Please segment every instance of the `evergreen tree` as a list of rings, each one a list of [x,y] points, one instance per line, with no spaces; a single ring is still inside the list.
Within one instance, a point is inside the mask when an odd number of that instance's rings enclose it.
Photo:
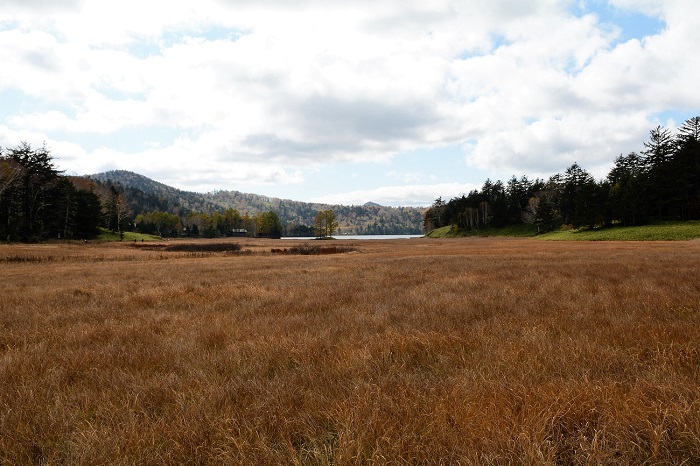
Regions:
[[[58,233],[45,230],[46,221],[53,200],[50,195],[51,190],[58,179],[59,173],[54,165],[49,151],[45,145],[38,149],[33,149],[27,142],[22,142],[19,146],[6,150],[6,156],[21,168],[21,180],[16,188],[14,210],[8,215],[17,226],[13,229],[16,235],[23,241],[32,241],[39,240],[45,237],[55,237]]]
[[[547,196],[542,196],[537,205],[535,217],[535,223],[540,233],[548,232],[554,230],[556,225],[555,220],[556,218],[554,209],[552,205],[548,200]]]
[[[426,233],[446,225],[447,223],[443,221],[446,208],[445,203],[440,196],[424,214],[423,226]]]
[[[644,142],[645,150],[641,153],[645,156],[644,161],[648,169],[662,165],[669,160],[670,156],[673,154],[675,145],[673,136],[670,130],[667,129],[660,126],[658,126],[650,131],[650,138],[648,142]]]
[[[650,133],[649,141],[643,143],[645,148],[643,152],[646,171],[648,175],[645,180],[645,188],[649,194],[647,209],[650,217],[658,219],[667,219],[672,209],[672,204],[674,195],[673,191],[674,173],[670,162],[675,146],[675,142],[673,136],[669,130],[657,125]]]
[[[69,179],[63,176],[54,166],[50,152],[45,145],[38,149],[34,149],[27,143],[23,142],[16,147],[0,152],[0,238],[9,240],[36,241],[52,238],[91,238],[97,235],[100,218],[99,211],[95,211],[95,205],[99,206],[99,200],[92,191],[80,189]]]
[[[671,169],[673,173],[675,192],[673,199],[676,214],[683,219],[700,219],[700,117],[695,117],[686,121],[679,129],[679,133],[676,140],[677,146],[672,160]]]
[[[75,194],[75,202],[76,206],[74,218],[74,236],[79,239],[91,239],[99,236],[99,221],[101,210],[101,206],[99,198],[94,192],[86,190],[77,190]]]
[[[274,211],[269,211],[259,215],[258,232],[258,236],[271,237],[280,237],[282,234],[282,225],[280,221],[279,217]]]
[[[607,179],[609,188],[608,193],[608,199],[610,211],[608,224],[617,221],[624,225],[636,225],[643,222],[644,216],[644,203],[646,175],[642,158],[637,154],[633,152],[625,156],[621,155],[615,159],[615,164],[609,173]]]

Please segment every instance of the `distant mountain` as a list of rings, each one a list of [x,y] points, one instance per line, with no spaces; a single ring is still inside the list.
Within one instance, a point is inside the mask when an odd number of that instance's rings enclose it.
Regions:
[[[153,180],[147,177],[133,172],[122,170],[116,170],[87,176],[89,178],[103,182],[110,181],[121,184],[122,186],[137,189],[150,194],[170,196],[176,196],[184,192],[182,191]]]
[[[85,176],[99,184],[113,185],[125,194],[135,215],[145,212],[154,211],[163,211],[183,216],[192,211],[212,213],[218,210],[225,210],[226,207],[211,201],[204,195],[199,193],[184,191],[166,185],[139,174],[122,170],[116,170]]]
[[[135,215],[151,211],[164,211],[184,217],[191,211],[211,214],[216,211],[221,213],[230,208],[237,209],[242,215],[246,213],[252,216],[258,213],[273,211],[277,213],[283,225],[290,229],[297,225],[313,226],[316,214],[321,210],[333,210],[338,221],[341,234],[423,234],[422,224],[424,209],[409,207],[389,207],[370,202],[360,206],[351,206],[308,203],[234,191],[217,191],[210,193],[199,193],[179,190],[139,174],[128,171],[118,170],[85,176],[99,184],[112,185],[124,193]]]

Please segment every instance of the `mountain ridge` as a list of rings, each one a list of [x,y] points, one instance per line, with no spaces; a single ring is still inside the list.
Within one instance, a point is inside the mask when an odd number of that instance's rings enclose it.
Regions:
[[[413,207],[396,207],[382,206],[373,202],[368,202],[363,205],[353,205],[310,203],[230,190],[220,190],[204,193],[180,190],[137,173],[125,170],[115,170],[83,176],[98,183],[112,185],[123,191],[135,215],[151,211],[164,211],[184,217],[190,212],[201,212],[211,214],[215,211],[222,213],[228,209],[236,209],[242,214],[247,213],[252,216],[272,210],[280,217],[280,221],[290,230],[297,226],[313,226],[316,214],[322,210],[333,210],[339,223],[340,234],[423,234],[422,221],[425,209]]]

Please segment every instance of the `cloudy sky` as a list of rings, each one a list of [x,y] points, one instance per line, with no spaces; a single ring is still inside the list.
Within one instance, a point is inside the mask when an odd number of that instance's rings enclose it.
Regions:
[[[641,150],[650,130],[658,124],[673,128],[700,112],[700,4],[695,0],[201,0],[3,0],[0,17],[0,147],[12,147],[23,141],[49,147],[59,168],[70,174],[88,174],[115,169],[131,170],[181,189],[194,191],[237,190],[296,200],[356,204],[372,201],[388,205],[428,205],[439,196],[447,199],[480,187],[487,178],[506,180],[512,176],[545,177],[563,171],[575,161],[601,179],[618,154]]]

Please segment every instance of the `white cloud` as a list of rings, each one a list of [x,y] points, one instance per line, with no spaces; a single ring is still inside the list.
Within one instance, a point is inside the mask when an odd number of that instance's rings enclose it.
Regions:
[[[529,176],[545,178],[552,174],[561,172],[573,163],[577,162],[599,178],[604,177],[615,156],[635,150],[646,137],[649,128],[647,119],[642,114],[630,115],[624,120],[619,120],[616,116],[609,114],[601,114],[592,119],[586,114],[573,114],[562,119],[548,118],[515,128],[490,133],[479,139],[469,152],[468,159],[472,165],[483,169],[496,166],[514,173],[523,173]]]
[[[635,12],[639,12],[651,16],[663,16],[668,7],[674,0],[610,0],[610,4],[624,11]]]
[[[343,204],[360,205],[370,202],[391,206],[405,206],[426,207],[430,205],[438,198],[448,199],[466,194],[471,190],[480,189],[481,185],[458,183],[439,183],[430,185],[414,185],[396,186],[337,193],[313,198],[311,202],[330,204]]]
[[[490,2],[393,0],[330,2],[311,0],[265,2],[209,0],[193,3],[183,0],[103,2],[92,0],[63,2],[48,9],[44,2],[11,0],[0,14],[0,89],[19,90],[38,104],[19,106],[5,118],[0,136],[10,138],[21,134],[44,137],[72,170],[123,168],[177,181],[183,187],[202,190],[225,189],[243,179],[252,185],[304,183],[303,171],[324,164],[370,161],[398,161],[400,152],[451,144],[466,144],[468,164],[485,170],[547,176],[575,161],[600,174],[618,153],[636,150],[660,113],[676,110],[691,111],[700,107],[694,80],[700,73],[700,29],[695,24],[693,0],[609,0],[612,8],[660,17],[667,26],[654,36],[619,43],[620,30],[602,22],[593,10],[576,15],[569,0],[495,0]],[[87,148],[82,138],[129,133],[142,134],[133,151]],[[171,128],[168,137],[148,136],[149,128]],[[578,2],[584,10],[597,2]],[[431,198],[449,193],[424,193]],[[416,177],[403,178],[410,186]],[[394,173],[415,173],[399,168]]]
[[[411,172],[397,172],[392,170],[387,173],[387,177],[392,179],[397,180],[406,184],[414,184],[421,180],[425,176],[421,173]]]
[[[5,148],[16,146],[20,141],[24,141],[33,146],[40,146],[49,140],[48,136],[46,134],[20,129],[11,128],[4,125],[0,125],[0,147]]]

